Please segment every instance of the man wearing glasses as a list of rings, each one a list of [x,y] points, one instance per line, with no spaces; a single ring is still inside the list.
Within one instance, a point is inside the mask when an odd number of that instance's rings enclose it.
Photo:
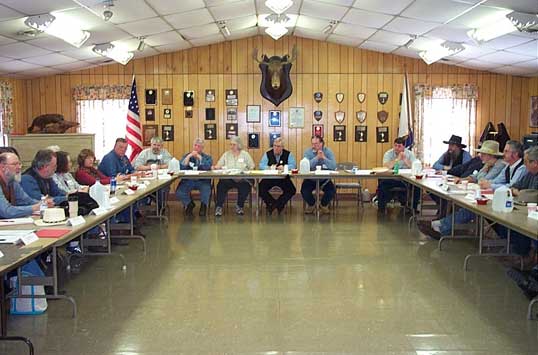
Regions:
[[[20,185],[21,175],[21,169],[22,165],[18,157],[13,153],[1,153],[0,158],[0,219],[6,219],[24,217],[30,216],[34,212],[39,211],[40,207],[40,201],[33,199],[27,195]],[[54,203],[51,198],[47,198],[47,203],[49,207],[53,207]]]
[[[266,205],[267,207],[267,213],[270,215],[276,209],[279,215],[289,200],[295,195],[296,189],[289,176],[289,175],[282,179],[261,179],[259,186],[259,190],[260,196]],[[273,143],[273,148],[264,154],[259,164],[259,168],[262,170],[272,169],[273,170],[283,171],[286,164],[289,170],[296,168],[296,161],[293,155],[290,151],[284,149],[284,144],[282,138],[276,138]],[[282,191],[282,194],[276,199],[268,192],[275,186],[279,187]]]

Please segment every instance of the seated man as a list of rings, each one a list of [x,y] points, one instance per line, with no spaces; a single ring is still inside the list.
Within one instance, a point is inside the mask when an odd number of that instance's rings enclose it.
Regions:
[[[466,163],[471,160],[470,154],[463,149],[467,146],[462,143],[462,139],[460,136],[452,135],[448,141],[443,141],[444,144],[448,144],[448,150],[442,154],[438,161],[433,164],[433,168],[438,171],[448,171],[461,165]],[[436,203],[439,209],[439,215],[443,217],[446,213],[446,205],[445,208],[441,208],[441,198],[434,194],[430,194],[431,199]]]
[[[268,214],[272,214],[273,210],[277,209],[279,215],[289,200],[295,195],[296,189],[288,174],[284,179],[262,179],[259,184],[259,190],[260,196],[266,205]],[[284,165],[288,165],[289,169],[296,169],[296,161],[292,153],[285,149],[284,150],[283,138],[276,138],[273,143],[273,148],[264,154],[259,164],[259,168],[262,170],[272,169],[281,171],[284,169]],[[269,192],[275,185],[282,189],[283,193],[278,199],[274,199]]]
[[[528,173],[523,160],[524,156],[523,146],[520,142],[513,140],[508,140],[505,146],[503,154],[503,158],[506,165],[502,172],[492,180],[482,179],[479,183],[481,189],[490,189],[495,190],[502,186],[506,186],[510,187],[517,182]]]
[[[394,169],[396,166],[400,169],[407,169],[411,168],[413,161],[416,159],[413,153],[409,149],[405,148],[405,138],[399,137],[394,140],[393,148],[389,150],[384,154],[383,161],[383,166],[390,169]],[[387,203],[391,197],[390,194],[390,190],[398,187],[407,189],[407,185],[402,181],[395,179],[380,179],[378,185],[377,197],[378,199],[378,213],[385,213]],[[414,193],[413,208],[416,209],[418,205],[420,194],[419,189],[414,189]]]
[[[220,179],[217,185],[217,199],[216,203],[215,216],[222,216],[223,212],[222,208],[228,192],[230,189],[235,188],[238,190],[238,196],[236,208],[236,215],[244,215],[243,207],[251,189],[251,184],[248,180],[235,178],[233,179]],[[213,168],[216,169],[220,169],[225,167],[229,169],[250,170],[255,167],[254,161],[248,152],[243,149],[242,143],[239,137],[234,136],[230,138],[230,150],[225,152]]]
[[[520,190],[529,189],[538,190],[538,146],[534,146],[527,150],[524,155],[524,163],[528,173],[512,184],[512,192],[514,196],[518,196]],[[510,234],[512,250],[516,253],[524,257],[524,266],[531,266],[535,262],[534,257],[536,252],[536,248],[532,248],[532,240],[524,235],[512,230],[511,230]],[[508,233],[508,228],[501,225],[497,225],[494,227],[499,236],[506,238]]]
[[[109,178],[114,177],[119,180],[128,180],[132,176],[140,176],[142,172],[135,172],[134,168],[126,155],[128,144],[126,138],[117,138],[115,142],[114,149],[105,155],[102,159],[97,169]],[[118,214],[116,221],[122,223],[129,223],[130,219],[130,213],[129,208],[127,208]],[[134,214],[138,217],[142,216],[135,203],[134,208]]]
[[[324,170],[336,170],[336,162],[334,154],[331,149],[325,146],[323,138],[317,135],[311,138],[311,147],[305,151],[303,156],[310,161],[310,170],[314,171],[318,165]],[[301,189],[301,194],[307,205],[305,209],[305,214],[310,214],[314,213],[316,200],[312,192],[316,189],[316,180],[312,179],[305,179],[302,184]],[[324,214],[330,213],[329,204],[334,197],[336,192],[336,188],[330,179],[319,180],[320,189],[324,192],[320,205],[320,212]]]
[[[470,154],[463,149],[467,147],[462,142],[462,138],[453,134],[448,141],[443,141],[444,144],[448,144],[448,149],[438,160],[433,166],[434,169],[440,171],[447,171],[455,167],[465,163],[471,160]]]
[[[199,214],[201,216],[206,216],[211,194],[211,180],[207,179],[182,179],[177,187],[176,194],[177,199],[183,203],[185,216],[193,216],[193,210],[195,206],[190,194],[192,190],[199,190],[201,203]],[[190,170],[194,169],[207,171],[211,170],[212,162],[212,158],[210,155],[203,153],[204,145],[204,141],[200,138],[196,138],[193,143],[193,150],[182,157],[180,163],[181,170]]]
[[[163,148],[163,139],[157,136],[151,137],[151,146],[143,150],[137,157],[134,163],[134,168],[138,171],[146,171],[151,170],[151,165],[156,164],[158,169],[164,169],[168,168],[168,164],[172,158],[172,156],[167,150]]]
[[[472,175],[474,171],[478,171],[483,168],[483,163],[478,154],[467,162],[452,168],[446,172],[450,175],[457,177],[464,178]]]
[[[147,171],[151,170],[151,165],[156,164],[157,169],[167,169],[172,156],[166,149],[163,149],[163,139],[157,136],[151,137],[151,147],[143,150],[137,157],[134,163],[134,168],[138,171]],[[163,208],[165,205],[167,195],[169,191],[169,186],[167,186],[158,191],[159,203],[159,209]],[[147,198],[147,205],[151,204],[151,200],[154,196]]]
[[[31,167],[24,172],[21,181],[21,185],[25,192],[32,198],[36,200],[40,200],[42,196],[51,197],[56,205],[67,200],[66,193],[60,190],[52,178],[56,171],[57,163],[56,153],[50,150],[44,149],[46,150],[39,150],[33,159]]]
[[[480,149],[476,149],[476,152],[480,153],[480,157],[484,165],[481,170],[464,179],[474,183],[479,183],[483,180],[493,180],[504,170],[505,164],[499,157],[503,155],[499,150],[499,143],[491,140],[489,141],[485,141]],[[449,215],[439,220],[435,220],[431,222],[431,227],[433,231],[438,233],[426,233],[437,240],[441,235],[443,236],[450,235],[452,231],[452,216]],[[455,213],[454,218],[455,224],[464,224],[469,222],[473,219],[475,215],[466,209],[460,208]],[[459,182],[463,179],[457,178],[455,181]]]
[[[123,180],[129,179],[131,175],[140,175],[140,173],[135,173],[135,170],[128,158],[127,159],[126,153],[128,146],[127,140],[124,138],[117,138],[113,150],[106,154],[102,159],[98,167],[98,170],[108,177],[115,177],[119,175]]]
[[[25,217],[32,215],[32,213],[40,210],[40,200],[29,197],[22,188],[19,183],[21,179],[21,169],[22,165],[18,157],[13,153],[1,153],[0,158],[0,218],[5,219]],[[47,198],[47,203],[49,207],[55,206],[51,198]]]

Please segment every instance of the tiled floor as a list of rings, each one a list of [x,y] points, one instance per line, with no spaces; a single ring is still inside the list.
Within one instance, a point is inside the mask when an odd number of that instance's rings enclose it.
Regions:
[[[62,301],[51,301],[46,315],[35,317],[10,317],[9,332],[30,336],[39,354],[147,354],[266,353],[270,354],[343,353],[368,354],[538,354],[538,322],[526,321],[527,300],[504,274],[503,268],[494,260],[471,260],[471,271],[464,275],[462,268],[464,256],[473,249],[473,243],[447,241],[445,250],[440,253],[435,242],[422,240],[415,229],[408,231],[406,221],[395,215],[379,217],[371,207],[361,214],[351,205],[341,204],[337,215],[322,217],[320,222],[301,214],[300,203],[295,203],[294,214],[269,218],[237,217],[231,212],[218,221],[213,217],[184,220],[177,205],[173,204],[171,224],[166,228],[155,224],[146,227],[148,254],[144,257],[139,243],[133,240],[128,247],[117,247],[127,257],[128,269],[122,273],[118,257],[95,258],[84,264],[81,273],[73,275],[65,290],[78,301],[79,311],[78,319],[70,319],[70,305]],[[24,354],[24,346],[0,345],[1,354]]]

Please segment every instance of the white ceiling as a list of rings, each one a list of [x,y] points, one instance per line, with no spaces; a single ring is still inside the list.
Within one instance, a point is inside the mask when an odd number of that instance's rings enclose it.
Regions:
[[[134,51],[137,58],[261,34],[265,29],[257,27],[257,15],[270,13],[262,0],[116,0],[112,9],[114,16],[106,23],[102,18],[104,0],[0,0],[0,75],[26,78],[60,73],[101,65],[111,61],[92,52],[91,47],[95,44],[107,42],[120,43]],[[512,10],[529,13],[538,13],[538,0],[295,0],[293,6],[285,13],[292,15],[293,23],[289,33],[298,36],[353,46],[371,50],[418,58],[418,51],[432,42],[447,40],[463,43],[466,49],[443,62],[469,68],[525,76],[538,76],[538,36],[515,31],[477,47],[465,34],[469,29],[490,22]],[[92,34],[83,48],[78,49],[54,37],[44,34],[32,38],[16,33],[30,29],[23,24],[26,17],[48,12],[74,19]],[[231,37],[225,37],[216,24],[224,20],[231,32]],[[339,22],[328,36],[322,32],[332,19]],[[144,51],[136,51],[139,36],[145,36],[147,45]],[[411,39],[411,35],[420,36],[410,48],[403,46]]]

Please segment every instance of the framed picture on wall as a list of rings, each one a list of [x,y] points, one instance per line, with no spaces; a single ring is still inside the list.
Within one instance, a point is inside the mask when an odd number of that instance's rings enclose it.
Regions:
[[[162,128],[162,139],[165,141],[173,141],[174,139],[174,126],[172,125],[163,125]]]
[[[281,111],[279,110],[270,110],[269,112],[269,116],[268,123],[269,127],[281,127]]]
[[[304,128],[304,107],[291,107],[289,110],[289,128]]]
[[[146,121],[155,121],[155,109],[151,108],[146,108],[145,111],[145,115]]]
[[[143,145],[146,146],[150,146],[151,144],[151,140],[153,137],[158,135],[158,125],[143,125]]]
[[[207,140],[216,140],[217,138],[217,128],[216,124],[204,124],[204,139]]]
[[[260,105],[247,105],[247,123],[260,123],[261,119],[260,117],[261,107]]]
[[[538,127],[538,96],[531,96],[530,101],[531,105],[530,114],[530,127],[534,128]]]
[[[232,138],[230,137],[238,136],[238,124],[236,123],[226,123],[225,129],[226,133],[226,139],[228,140]]]

